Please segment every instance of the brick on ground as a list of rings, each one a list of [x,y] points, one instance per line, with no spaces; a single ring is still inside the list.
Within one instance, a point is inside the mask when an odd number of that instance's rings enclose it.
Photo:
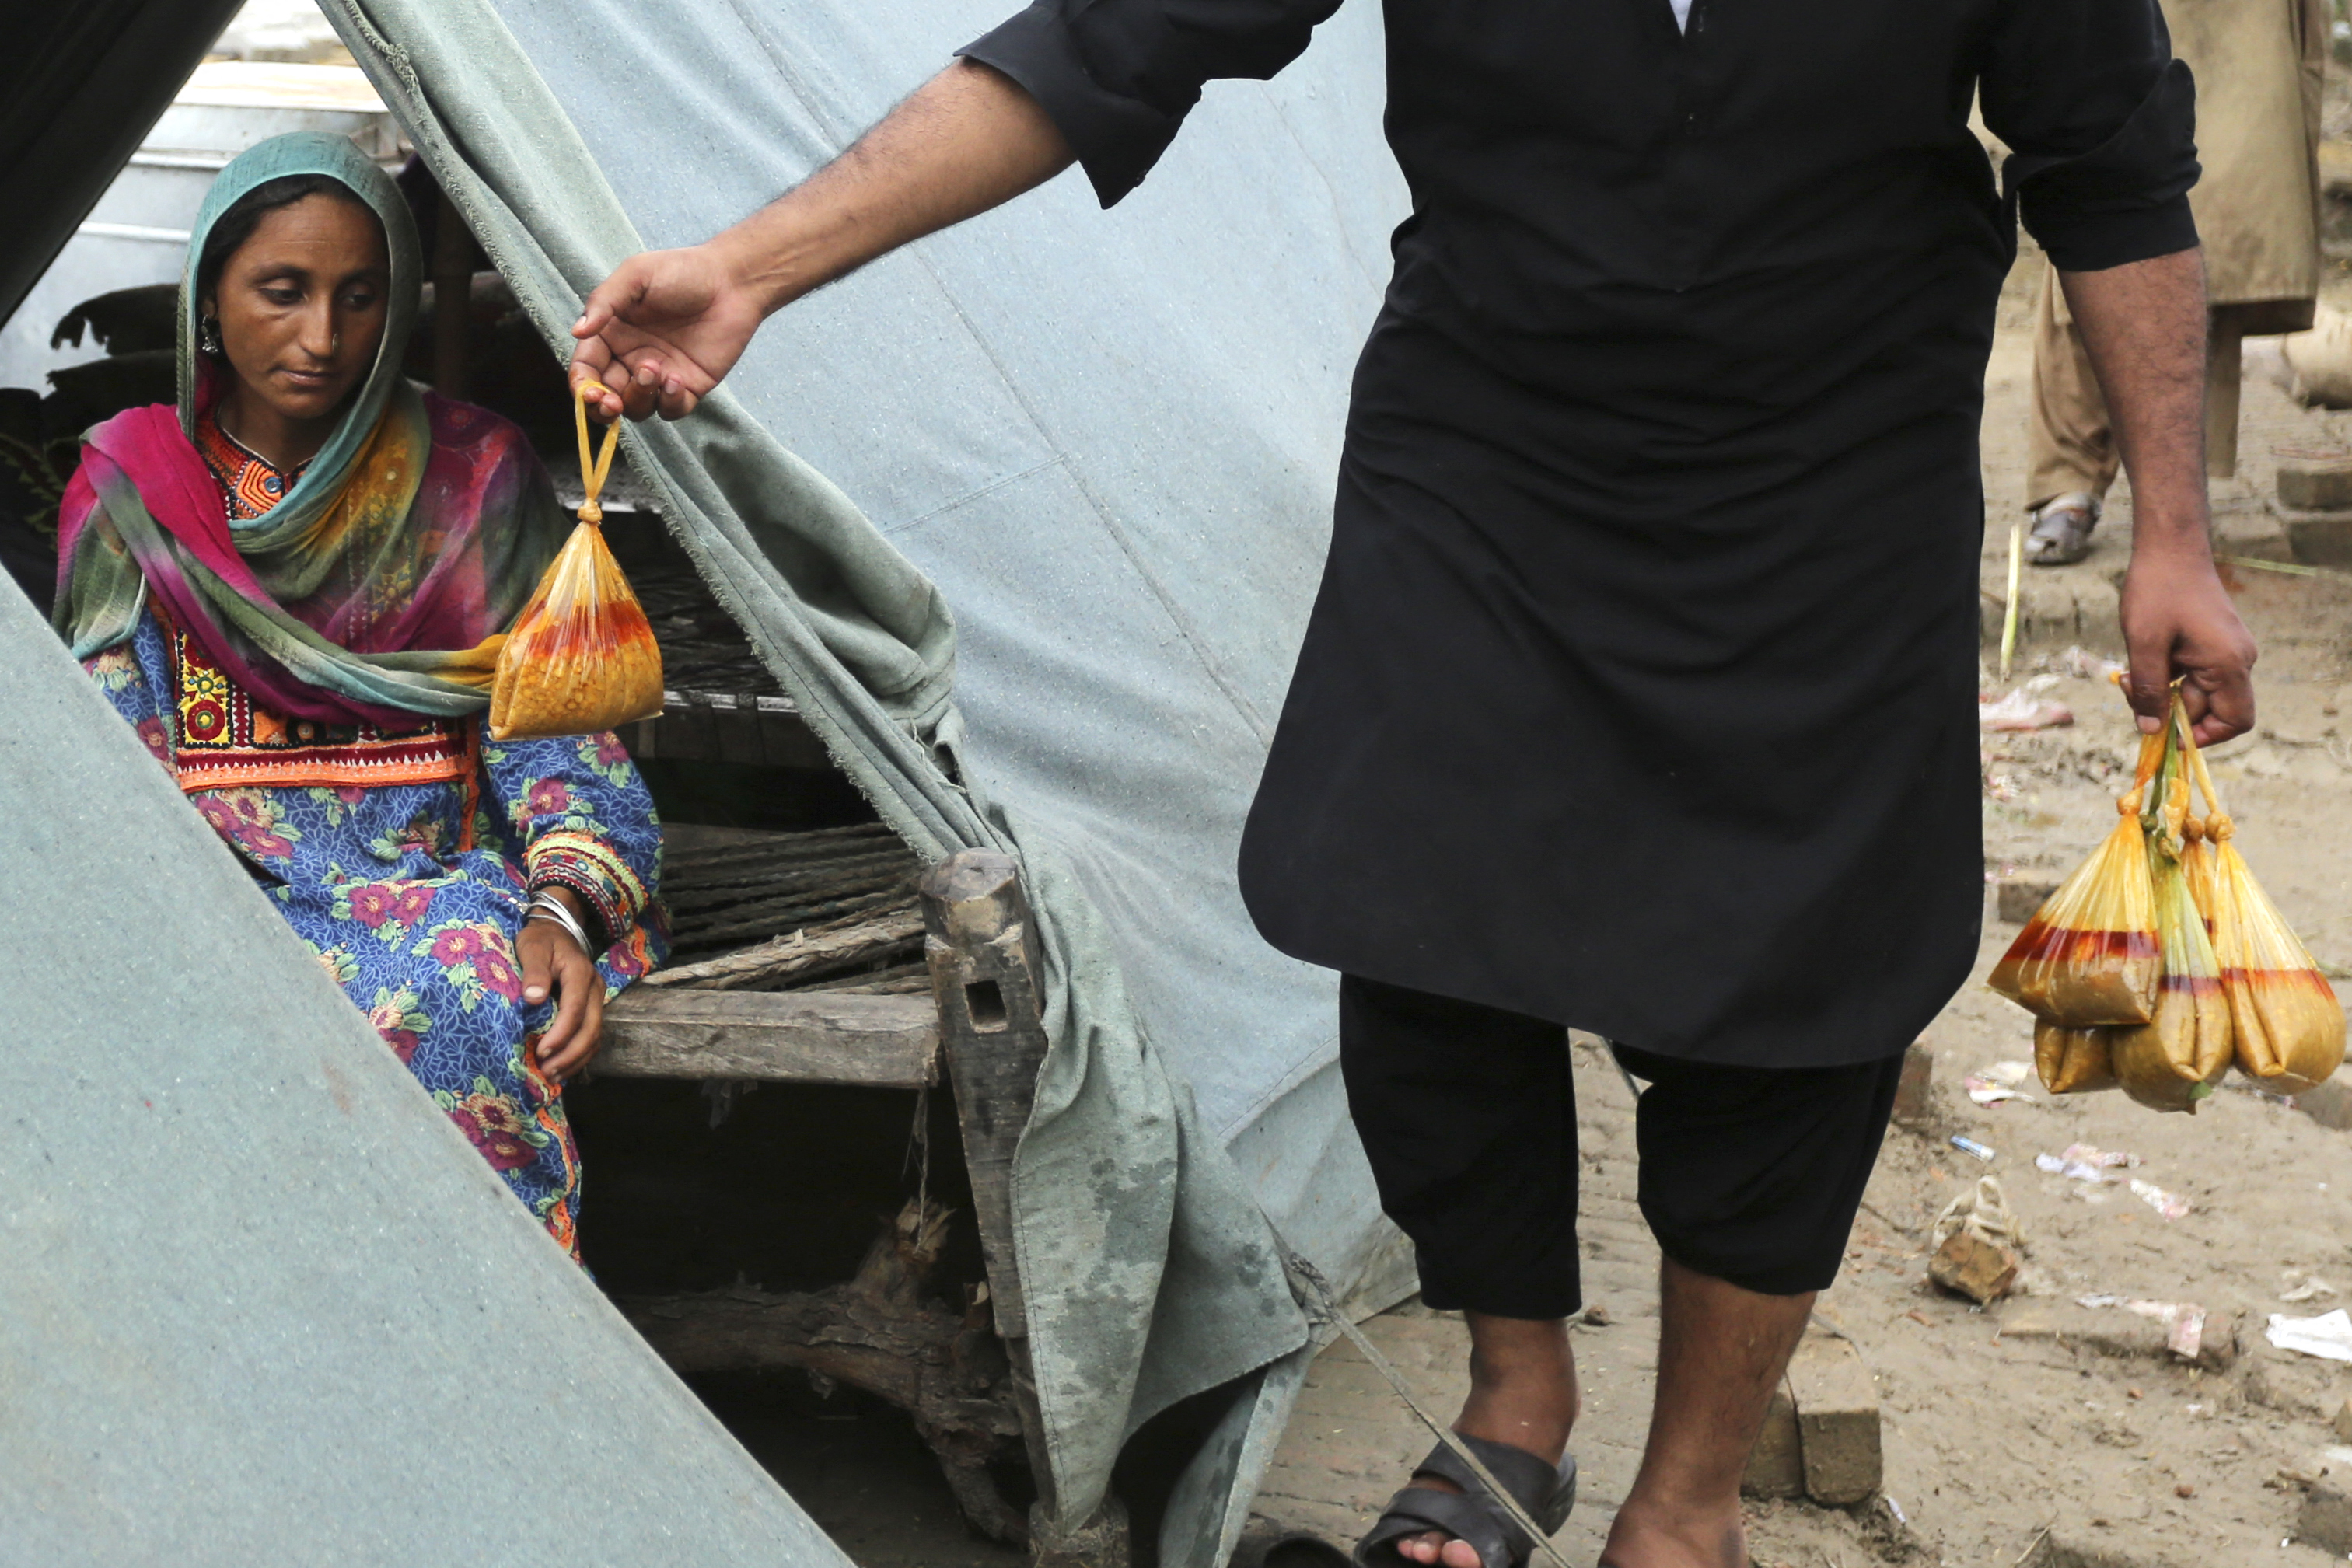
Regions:
[[[2310,1485],[2304,1497],[2296,1520],[2295,1540],[2339,1556],[2352,1554],[2352,1495],[2330,1481],[2321,1480]]]
[[[1805,1477],[1796,1406],[1784,1378],[1775,1393],[1743,1480],[1742,1490],[1748,1497],[1769,1500],[1795,1499],[1805,1494]]]
[[[2058,878],[2049,873],[2041,872],[2008,873],[1994,883],[1995,915],[2000,922],[2021,925],[2029,921],[2058,887]]]
[[[1932,1124],[1937,1114],[1933,1095],[1935,1053],[1924,1040],[1907,1047],[1892,1111],[1893,1119],[1903,1125],[1918,1127]]]
[[[1822,1333],[1808,1333],[1790,1362],[1786,1384],[1795,1405],[1805,1491],[1814,1501],[1829,1506],[1847,1506],[1875,1495],[1884,1476],[1880,1414],[1874,1378],[1852,1342]]]

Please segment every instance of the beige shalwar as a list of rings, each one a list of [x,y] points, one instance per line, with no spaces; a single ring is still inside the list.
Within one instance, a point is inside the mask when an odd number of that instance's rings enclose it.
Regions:
[[[2203,173],[2190,195],[2205,259],[2212,319],[2207,392],[2208,472],[2224,477],[2235,472],[2242,338],[2310,328],[2318,282],[2318,145],[2320,104],[2330,25],[2328,0],[2160,0],[2176,54],[2191,67],[2197,88],[2197,141]],[[2029,508],[2074,491],[2102,497],[2117,473],[2117,456],[2102,396],[2053,269],[2044,264],[2037,310],[2027,482]]]

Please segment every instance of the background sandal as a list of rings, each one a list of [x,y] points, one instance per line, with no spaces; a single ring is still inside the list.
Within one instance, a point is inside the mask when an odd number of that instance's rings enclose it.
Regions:
[[[1440,1443],[1416,1469],[1415,1474],[1440,1477],[1464,1488],[1459,1494],[1412,1485],[1398,1492],[1353,1554],[1357,1568],[1423,1568],[1397,1550],[1401,1541],[1435,1530],[1471,1545],[1484,1568],[1525,1568],[1536,1545],[1447,1446]],[[1499,1442],[1463,1435],[1461,1438],[1514,1500],[1550,1534],[1567,1520],[1575,1499],[1577,1470],[1573,1456],[1564,1456],[1557,1470],[1531,1453]]]
[[[2102,514],[2102,502],[2086,493],[2074,492],[2047,502],[2034,513],[2024,550],[2030,563],[2039,566],[2058,566],[2077,563],[2090,553],[2092,534]]]

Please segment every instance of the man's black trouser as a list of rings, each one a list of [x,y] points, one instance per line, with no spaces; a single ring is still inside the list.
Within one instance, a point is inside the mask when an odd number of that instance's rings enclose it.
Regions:
[[[1498,1009],[1347,976],[1340,986],[1340,1057],[1351,1110],[1387,1212],[1414,1242],[1426,1304],[1522,1319],[1566,1317],[1582,1307],[1577,1228],[1579,1150],[1570,1050],[1561,1026]],[[1786,1295],[1824,1289],[1834,1278],[1892,1108],[1902,1057],[1851,1067],[1764,1070],[1699,1063],[1616,1047],[1619,1061],[1648,1086],[1636,1111],[1640,1207],[1667,1258],[1695,1271],[1760,1293]]]

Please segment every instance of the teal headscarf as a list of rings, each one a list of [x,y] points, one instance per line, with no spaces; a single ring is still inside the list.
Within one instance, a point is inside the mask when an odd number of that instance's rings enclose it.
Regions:
[[[269,138],[236,157],[216,177],[194,219],[180,288],[177,399],[183,432],[194,440],[204,358],[198,346],[201,311],[199,270],[210,234],[240,199],[272,180],[306,175],[326,176],[341,184],[372,211],[383,227],[390,264],[384,331],[375,361],[341,423],[294,487],[272,511],[250,522],[273,527],[315,519],[323,497],[338,493],[361,446],[397,395],[405,392],[421,419],[423,406],[400,371],[421,298],[422,258],[414,220],[395,182],[346,136],[310,131]]]

